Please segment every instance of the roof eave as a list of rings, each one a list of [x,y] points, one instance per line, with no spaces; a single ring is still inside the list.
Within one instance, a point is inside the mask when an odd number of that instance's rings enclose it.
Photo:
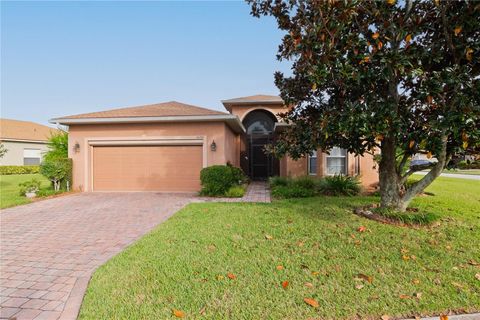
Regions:
[[[144,123],[167,122],[197,122],[220,121],[224,121],[230,126],[232,130],[238,133],[244,133],[245,129],[238,116],[225,114],[226,115],[212,115],[190,116],[174,116],[152,117],[115,117],[103,118],[99,117],[85,118],[56,118],[49,120],[50,123],[66,125],[98,124],[125,123]]]

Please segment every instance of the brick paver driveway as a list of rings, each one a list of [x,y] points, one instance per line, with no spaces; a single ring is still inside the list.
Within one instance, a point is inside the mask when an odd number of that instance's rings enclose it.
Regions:
[[[94,270],[134,241],[191,201],[192,196],[179,194],[138,193],[82,193],[38,202],[1,211],[0,257],[1,261],[0,278],[0,318],[33,319],[75,319],[77,315],[89,278]]]

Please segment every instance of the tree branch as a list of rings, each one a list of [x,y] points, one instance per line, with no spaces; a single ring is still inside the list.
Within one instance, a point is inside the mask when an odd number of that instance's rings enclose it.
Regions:
[[[411,186],[406,192],[404,196],[404,200],[407,204],[410,199],[414,197],[414,196],[422,191],[429,185],[440,175],[444,168],[447,161],[447,136],[444,128],[442,135],[442,149],[440,153],[437,158],[438,162],[434,164],[430,172],[429,172],[420,180]],[[420,165],[415,167],[421,167]]]

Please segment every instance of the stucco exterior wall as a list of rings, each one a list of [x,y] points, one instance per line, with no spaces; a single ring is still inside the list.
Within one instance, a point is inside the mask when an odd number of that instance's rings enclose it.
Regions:
[[[42,155],[48,151],[48,147],[46,142],[21,142],[5,141],[1,142],[8,151],[0,160],[0,165],[24,165],[24,149],[39,149]]]
[[[235,166],[240,167],[240,145],[239,135],[235,133],[226,125],[224,125],[225,142],[224,151],[226,161],[230,163]]]
[[[222,122],[184,122],[182,123],[154,123],[120,124],[71,125],[69,129],[69,156],[73,161],[73,189],[83,191],[90,191],[91,179],[91,160],[93,147],[89,145],[89,140],[97,138],[101,138],[108,140],[111,138],[117,139],[121,138],[126,140],[131,139],[168,138],[183,137],[194,137],[204,139],[206,159],[204,159],[206,166],[218,164],[225,164],[229,159],[233,164],[235,146],[230,147],[227,152],[226,144],[235,144],[234,139],[234,134],[226,134],[230,129]],[[210,146],[214,139],[217,146],[216,151],[211,151]],[[77,142],[80,147],[77,153],[73,148]]]

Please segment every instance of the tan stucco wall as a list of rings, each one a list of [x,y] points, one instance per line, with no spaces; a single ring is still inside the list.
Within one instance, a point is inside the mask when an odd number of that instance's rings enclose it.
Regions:
[[[204,138],[206,142],[206,163],[208,167],[215,164],[225,164],[229,159],[233,164],[235,146],[227,148],[227,144],[235,145],[235,136],[227,126],[222,122],[191,122],[187,123],[157,123],[135,124],[109,124],[87,125],[71,125],[69,129],[69,155],[73,160],[73,188],[77,190],[90,191],[91,179],[91,159],[92,149],[87,140],[94,138],[126,138],[139,139],[175,137],[197,137]],[[218,149],[215,152],[211,151],[210,146],[214,139]],[[77,142],[80,146],[79,152],[74,152],[73,147]]]
[[[240,159],[240,145],[239,135],[234,133],[227,125],[224,125],[224,132],[225,136],[224,145],[224,152],[226,161],[231,163],[233,165],[239,167],[240,165],[239,161]]]
[[[24,165],[24,149],[37,149],[41,150],[42,155],[48,151],[48,146],[44,143],[19,142],[7,141],[1,141],[4,146],[8,151],[0,160],[0,165]]]

